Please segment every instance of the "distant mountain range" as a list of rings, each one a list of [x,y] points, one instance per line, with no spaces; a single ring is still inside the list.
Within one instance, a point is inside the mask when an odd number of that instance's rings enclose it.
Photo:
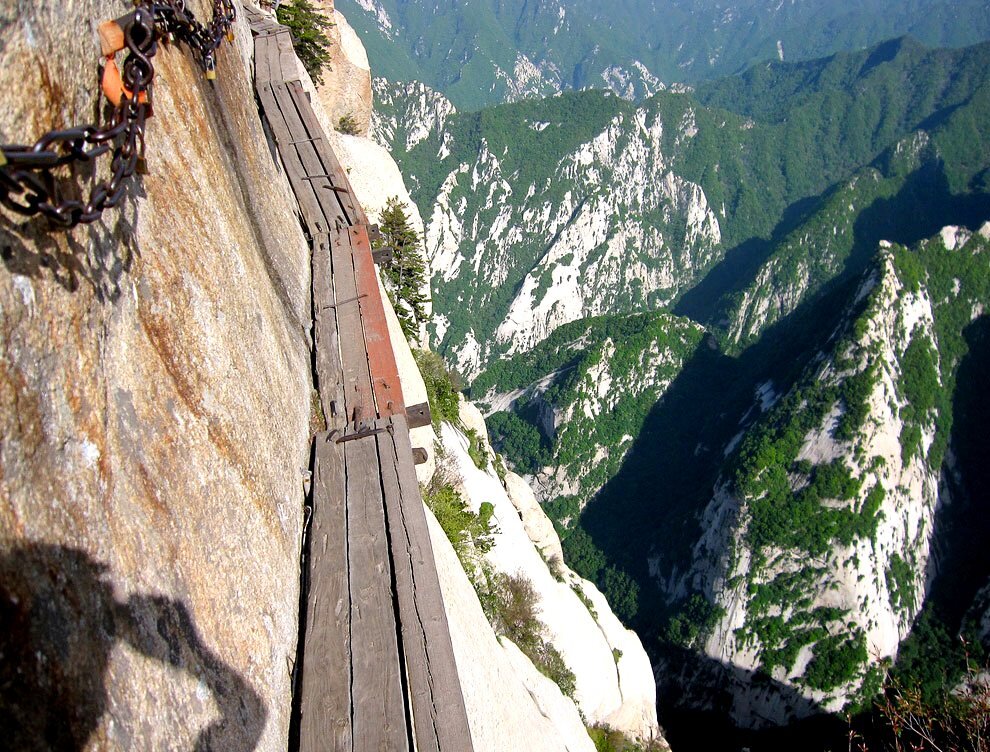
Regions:
[[[626,98],[638,99],[674,83],[695,83],[736,73],[761,60],[798,61],[869,46],[907,33],[932,46],[964,46],[990,38],[990,14],[986,0],[595,0],[337,0],[337,6],[363,37],[375,74],[394,82],[420,81],[445,94],[458,108],[470,110],[495,103],[572,89],[609,88]]]
[[[533,484],[563,535],[568,564],[600,585],[613,606],[654,647],[669,708],[715,713],[712,730],[795,722],[820,711],[861,710],[878,684],[877,660],[901,650],[903,669],[920,679],[947,681],[959,667],[958,633],[987,640],[990,562],[982,551],[990,456],[977,428],[990,413],[978,385],[986,364],[990,289],[990,43],[940,51],[903,37],[867,49],[799,63],[771,62],[684,92],[660,91],[637,105],[602,91],[574,93],[463,114],[424,84],[378,85],[377,135],[392,146],[427,224],[438,348],[472,383],[471,396],[487,408],[494,441]],[[696,743],[698,727],[679,726],[677,710],[665,719],[676,749],[679,730]]]

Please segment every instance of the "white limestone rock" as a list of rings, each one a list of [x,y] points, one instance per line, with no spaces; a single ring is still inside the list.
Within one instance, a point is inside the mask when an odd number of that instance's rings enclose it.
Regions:
[[[323,74],[323,83],[317,88],[317,97],[327,112],[333,125],[337,127],[342,117],[350,117],[356,126],[358,135],[367,136],[369,131],[373,106],[372,78],[367,54],[362,42],[341,12],[335,8],[333,0],[318,0],[318,6],[334,25],[326,31],[330,44],[330,64]]]
[[[501,644],[489,625],[474,591],[448,540],[431,513],[426,509],[435,561],[447,614],[453,647],[473,741],[476,752],[504,752],[508,750],[526,750],[530,752],[593,752],[594,746],[584,730],[577,709],[551,682],[549,688],[532,674],[547,682],[511,643]]]
[[[553,566],[563,564],[563,554],[560,540],[551,522],[540,506],[532,489],[520,476],[510,471],[505,474],[504,482],[507,495],[519,513],[527,535],[546,560]]]
[[[655,710],[656,692],[650,663],[636,636],[622,627],[608,609],[604,598],[565,566],[560,566],[553,573],[528,533],[523,519],[528,516],[531,528],[545,530],[544,523],[533,520],[540,509],[525,502],[526,514],[518,509],[490,465],[484,471],[478,468],[467,452],[468,441],[461,432],[448,424],[443,424],[440,437],[449,460],[461,478],[461,490],[468,505],[476,512],[485,501],[493,504],[496,533],[492,550],[486,555],[488,562],[498,571],[511,575],[521,575],[531,582],[538,596],[539,617],[547,627],[547,637],[560,653],[576,679],[575,701],[589,723],[606,723],[637,738],[659,736]],[[476,426],[481,417],[474,405],[462,404],[461,421]],[[609,614],[600,623],[578,595],[578,590],[588,594],[596,611]],[[479,433],[487,447],[485,433]]]

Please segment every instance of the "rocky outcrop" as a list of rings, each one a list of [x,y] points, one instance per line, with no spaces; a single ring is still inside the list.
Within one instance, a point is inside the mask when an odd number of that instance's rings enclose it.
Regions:
[[[452,103],[441,94],[418,82],[394,84],[376,77],[373,84],[376,103],[372,119],[371,137],[381,145],[408,151],[432,135],[442,136],[447,119],[456,111]]]
[[[703,343],[704,330],[694,322],[668,314],[657,314],[605,317],[566,324],[533,350],[502,361],[473,382],[472,392],[491,414],[510,410],[514,419],[528,424],[534,434],[539,431],[542,450],[529,457],[507,437],[506,423],[493,424],[498,441],[504,441],[517,452],[509,457],[531,482],[540,502],[553,502],[566,497],[572,500],[571,518],[616,474],[650,413]]]
[[[527,492],[520,480],[507,473],[505,486],[490,465],[480,470],[468,453],[468,439],[454,427],[444,423],[441,434],[444,449],[460,480],[460,487],[468,506],[476,512],[485,501],[494,506],[495,544],[486,559],[496,571],[523,577],[531,582],[537,594],[540,620],[546,625],[550,640],[576,678],[574,701],[589,723],[604,723],[637,738],[648,739],[660,736],[656,716],[656,689],[649,660],[636,634],[622,627],[595,586],[579,577],[555,557],[560,545],[544,515],[542,522],[535,519],[541,513],[531,491]],[[480,413],[469,403],[461,403],[462,420],[469,425],[481,422]],[[540,546],[527,533],[527,529],[536,531]],[[481,438],[484,450],[490,453],[486,438]]]
[[[506,749],[524,749],[536,752],[592,752],[594,746],[584,729],[580,716],[575,706],[564,698],[554,683],[540,674],[512,643],[499,640],[492,631],[473,589],[449,542],[431,514],[427,510],[434,553],[451,631],[451,635],[474,744],[477,752],[499,752]]]
[[[948,399],[938,393],[951,393],[956,365],[964,352],[954,329],[982,315],[979,289],[985,274],[985,250],[978,235],[952,227],[912,251],[882,242],[878,257],[851,302],[845,319],[796,385],[776,401],[762,401],[767,416],[742,432],[725,452],[737,454],[731,476],[722,479],[701,519],[702,536],[693,550],[693,567],[680,577],[655,561],[654,573],[672,601],[699,592],[711,602],[710,620],[695,647],[734,672],[723,683],[731,690],[733,719],[743,727],[785,722],[822,710],[834,713],[879,689],[879,662],[895,657],[923,604],[936,572],[935,542],[938,509],[952,502],[942,465],[948,448]],[[756,672],[768,673],[774,683],[751,681]]]
[[[318,0],[318,4],[334,26],[326,30],[330,45],[330,56],[329,69],[323,74],[323,83],[317,88],[317,96],[334,127],[339,127],[342,118],[351,120],[354,130],[353,135],[368,136],[373,108],[372,78],[369,62],[364,46],[341,12],[336,9],[333,0]]]
[[[5,213],[0,222],[0,568],[3,669],[0,685],[4,737],[13,748],[283,750],[287,740],[297,625],[299,547],[310,428],[309,255],[286,181],[277,169],[260,123],[250,74],[251,36],[241,19],[235,45],[220,49],[217,82],[210,85],[181,45],[158,52],[155,115],[146,128],[149,174],[134,181],[122,206],[91,226],[65,233]],[[91,120],[98,100],[93,73],[99,54],[96,24],[123,11],[121,4],[95,0],[43,0],[18,6],[0,28],[0,128],[4,142],[30,142],[49,129]],[[187,4],[202,18],[210,11],[205,1]],[[80,171],[78,186],[88,192],[89,176]],[[11,723],[29,737],[11,735]]]
[[[531,131],[503,147],[494,147],[483,131],[477,144],[459,142],[446,124],[454,108],[421,84],[378,86],[388,103],[385,115],[376,121],[375,134],[398,150],[431,154],[431,170],[442,169],[428,195],[418,194],[426,224],[426,250],[432,268],[435,305],[445,314],[432,327],[433,342],[468,380],[473,378],[498,356],[527,351],[563,324],[585,317],[652,309],[672,300],[722,255],[720,221],[701,186],[683,178],[672,167],[671,149],[681,140],[692,139],[698,132],[691,116],[671,127],[667,113],[647,105],[637,108],[607,96],[580,116],[601,118],[601,126],[585,127],[580,140],[569,133],[558,138],[571,146],[557,153],[538,145],[541,133],[574,127],[558,115],[528,117],[524,124]],[[601,117],[601,112],[617,112],[611,119]]]

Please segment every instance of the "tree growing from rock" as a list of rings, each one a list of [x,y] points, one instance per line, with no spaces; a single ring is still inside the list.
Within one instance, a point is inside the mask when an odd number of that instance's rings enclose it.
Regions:
[[[392,301],[401,326],[407,337],[418,338],[421,324],[427,322],[426,305],[428,298],[423,292],[426,285],[426,267],[421,248],[421,239],[411,224],[405,206],[397,196],[388,200],[382,213],[380,223],[382,238],[378,243],[379,247],[391,247],[393,254],[391,262],[383,266],[386,288]]]
[[[331,68],[330,42],[325,31],[335,25],[308,0],[289,0],[278,7],[276,15],[278,21],[289,28],[292,34],[294,48],[301,62],[317,86],[323,83],[323,73]]]

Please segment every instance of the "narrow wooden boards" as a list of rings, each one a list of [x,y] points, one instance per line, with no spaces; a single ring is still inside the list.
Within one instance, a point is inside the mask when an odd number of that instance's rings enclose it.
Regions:
[[[344,395],[348,421],[359,422],[375,417],[374,397],[362,322],[362,305],[369,293],[359,288],[356,279],[349,231],[331,234],[331,255],[334,273],[333,278],[343,371]]]
[[[320,234],[313,241],[312,280],[313,289],[315,366],[318,389],[328,428],[342,431],[347,422],[344,394],[344,380],[339,343],[339,333],[333,284],[330,235]]]
[[[352,692],[351,633],[351,606],[347,539],[349,528],[345,503],[345,480],[342,448],[325,432],[315,438],[315,461],[313,481],[313,514],[310,526],[308,568],[308,591],[306,597],[306,637],[303,649],[300,731],[303,749],[351,750],[353,737],[351,723]]]
[[[361,311],[365,344],[377,410],[380,415],[404,414],[405,409],[394,351],[391,343],[386,316],[371,251],[366,224],[349,227],[349,236],[356,282],[358,289],[369,294],[361,300]]]
[[[298,79],[289,32],[253,7],[244,10],[255,37],[256,90],[312,243],[314,371],[329,430],[315,436],[312,511],[308,545],[305,629],[302,646],[299,749],[305,752],[471,752],[473,747],[418,484],[399,377],[371,249],[367,219]],[[429,422],[428,408],[421,404],[411,411],[417,426]]]
[[[353,752],[401,751],[410,749],[396,618],[393,602],[393,583],[381,477],[382,467],[379,461],[376,437],[373,435],[345,443],[348,519],[348,553],[351,594],[351,631]]]
[[[378,435],[378,448],[381,458],[382,480],[391,541],[399,616],[417,749],[421,752],[469,752],[473,747],[462,694],[424,510],[412,458],[412,452],[405,416],[397,415],[390,419],[392,431]]]

